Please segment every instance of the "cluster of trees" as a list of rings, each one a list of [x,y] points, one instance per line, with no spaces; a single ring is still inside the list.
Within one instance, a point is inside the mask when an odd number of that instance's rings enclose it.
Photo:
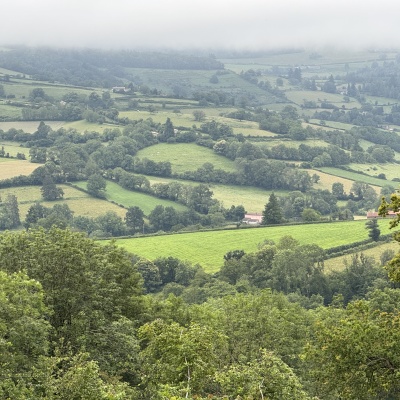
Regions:
[[[226,253],[220,273],[207,275],[200,266],[193,266],[172,258],[148,260],[129,254],[112,244],[100,245],[78,233],[53,227],[49,232],[38,230],[0,235],[0,306],[3,311],[0,316],[1,347],[0,366],[0,395],[5,398],[50,398],[125,399],[138,400],[152,398],[261,398],[280,399],[343,398],[392,399],[398,393],[399,325],[399,291],[372,259],[363,255],[354,255],[342,271],[325,274],[323,265],[324,251],[316,245],[301,245],[288,235],[275,244],[267,239],[255,254],[247,254],[239,250]],[[399,282],[399,256],[392,260],[382,259],[393,282]],[[393,195],[390,203],[383,202],[380,213],[384,214],[390,209],[399,212],[399,195]],[[400,223],[398,219],[392,222],[393,227]]]

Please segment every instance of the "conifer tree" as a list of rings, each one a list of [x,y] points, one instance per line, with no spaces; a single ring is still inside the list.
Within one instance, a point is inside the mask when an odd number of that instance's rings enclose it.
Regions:
[[[284,219],[282,215],[282,211],[277,198],[274,193],[271,193],[268,203],[266,204],[263,212],[262,225],[268,225],[279,224],[284,222]]]

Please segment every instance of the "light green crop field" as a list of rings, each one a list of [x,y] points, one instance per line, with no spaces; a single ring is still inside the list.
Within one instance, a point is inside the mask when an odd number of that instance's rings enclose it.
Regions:
[[[175,202],[162,199],[149,195],[139,192],[130,191],[123,188],[114,182],[107,181],[106,192],[106,196],[107,200],[113,201],[126,207],[137,206],[142,209],[146,216],[158,205],[161,205],[165,207],[173,207],[179,211],[187,210],[187,207]],[[77,182],[76,185],[82,188],[86,189],[86,182]]]
[[[398,182],[389,182],[395,178],[400,178],[400,165],[395,163],[387,163],[383,164],[349,164],[349,167],[355,170],[362,172],[372,176],[375,176],[379,174],[384,173],[388,180],[387,184],[398,185]]]
[[[381,179],[368,176],[354,172],[348,171],[343,170],[339,168],[329,167],[322,167],[317,169],[323,172],[355,181],[360,181],[372,185],[381,187],[391,183],[387,181],[382,179]]]
[[[236,169],[234,162],[213,152],[213,150],[194,144],[186,144],[181,143],[173,144],[162,143],[141,150],[136,154],[140,158],[147,158],[159,162],[164,162],[168,161],[171,163],[173,173],[181,173],[187,171],[193,171],[200,167],[205,163],[212,163],[216,169],[222,169],[226,171],[235,171]]]
[[[28,175],[42,164],[35,164],[30,162],[26,160],[21,160],[4,158],[0,158],[0,179],[8,179],[20,175]]]
[[[351,261],[351,257],[356,253],[361,253],[369,257],[373,257],[376,263],[380,264],[380,257],[383,252],[387,250],[394,250],[397,254],[400,250],[399,243],[394,241],[391,242],[380,244],[372,248],[341,256],[329,259],[324,262],[325,267],[325,271],[329,273],[331,271],[340,271],[344,269],[346,260],[349,264]]]
[[[304,244],[316,244],[325,249],[360,241],[368,239],[368,232],[365,228],[365,221],[347,221],[332,223],[286,226],[264,227],[256,228],[198,232],[168,235],[142,237],[127,239],[117,239],[116,243],[130,252],[146,258],[152,260],[158,257],[174,257],[188,261],[193,264],[198,263],[204,267],[207,272],[217,272],[223,264],[223,257],[228,251],[241,249],[248,253],[257,251],[258,245],[267,239],[277,242],[283,235],[290,235]],[[388,220],[383,220],[378,222],[383,235],[389,232]]]

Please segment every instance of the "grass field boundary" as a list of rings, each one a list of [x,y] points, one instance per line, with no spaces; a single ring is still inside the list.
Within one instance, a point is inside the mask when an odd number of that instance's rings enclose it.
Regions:
[[[371,185],[381,187],[385,186],[385,184],[389,184],[390,181],[384,180],[377,178],[364,174],[350,170],[338,167],[321,167],[319,168],[313,168],[316,170],[327,174],[333,176],[344,178],[355,182],[358,181]],[[335,174],[331,171],[327,169],[335,168],[338,172],[343,171],[343,173]],[[358,175],[356,180],[354,175]]]

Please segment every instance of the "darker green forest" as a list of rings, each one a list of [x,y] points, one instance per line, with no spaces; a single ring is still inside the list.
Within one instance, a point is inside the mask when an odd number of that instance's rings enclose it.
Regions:
[[[302,246],[289,236],[276,243],[266,242],[255,255],[237,251],[226,254],[222,270],[214,275],[206,274],[200,266],[193,266],[172,258],[149,261],[128,253],[112,244],[101,245],[79,233],[52,227],[48,232],[42,229],[15,233],[3,233],[0,237],[0,277],[1,293],[0,398],[25,399],[150,399],[210,398],[217,399],[294,399],[392,399],[397,398],[400,389],[397,377],[400,367],[399,328],[399,257],[382,259],[386,272],[362,254],[354,256],[343,272],[324,275],[322,250],[316,246]],[[399,211],[399,196],[393,196],[390,203],[383,202],[380,211],[383,215],[390,209]]]

